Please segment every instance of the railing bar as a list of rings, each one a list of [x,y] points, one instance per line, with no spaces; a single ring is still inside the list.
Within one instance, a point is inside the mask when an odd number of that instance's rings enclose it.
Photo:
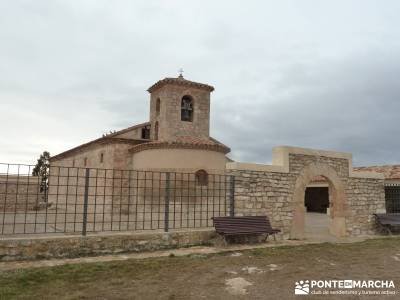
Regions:
[[[173,219],[173,227],[175,230],[176,226],[176,193],[177,189],[176,184],[176,172],[171,173],[173,174],[174,178],[173,193],[173,214],[174,218]]]
[[[164,214],[165,212],[164,221],[164,231],[167,232],[169,231],[169,209],[170,191],[170,173],[168,172],[166,172],[166,186],[165,195],[166,193],[165,200],[165,205]]]
[[[102,219],[102,231],[104,231],[104,222],[106,207],[106,196],[107,178],[107,171],[109,170],[104,170],[104,179],[103,196]]]
[[[128,205],[127,210],[128,208],[127,225],[127,229],[129,232],[130,222],[130,211],[131,195],[131,170],[129,170],[128,173],[128,196],[127,194],[128,200]]]
[[[189,209],[190,199],[189,195],[190,187],[190,181],[189,174],[185,174],[187,175],[187,193],[186,197],[187,209],[187,221],[186,226],[189,227],[190,227],[190,207]]]
[[[15,210],[13,218],[13,234],[15,233],[16,221],[17,210],[18,200],[19,183],[19,177],[20,169],[20,165],[18,165],[17,177],[16,188],[15,207],[14,211]]]
[[[157,229],[160,229],[160,221],[162,217],[161,208],[161,196],[162,178],[162,174],[163,173],[159,172],[158,181],[158,203],[157,220]]]
[[[119,214],[119,228],[118,226],[119,232],[121,229],[122,213],[123,204],[122,206],[123,198],[123,172],[121,169],[120,176],[121,176],[120,183],[120,196],[119,207],[120,205]]]
[[[77,204],[78,195],[79,183],[79,173],[80,169],[78,166],[77,170],[76,179],[76,187],[74,203],[74,210],[73,227],[73,232],[76,232],[76,222]],[[65,209],[68,210],[68,208]],[[69,223],[68,221],[67,223]]]
[[[59,188],[59,180],[60,176],[58,176],[57,179],[57,190],[56,188],[57,193],[55,209],[55,220],[54,231],[55,233],[57,228],[57,224],[58,208],[58,204]]]
[[[182,224],[183,220],[183,177],[181,173],[179,177],[180,179],[179,189],[180,193],[180,228],[184,227],[183,226]]]
[[[151,189],[150,206],[150,229],[153,229],[153,188],[154,172],[151,172]]]
[[[89,177],[90,173],[90,169],[86,167],[85,172],[85,182],[84,191],[85,189],[84,196],[83,212],[82,231],[82,236],[86,236],[87,228],[87,222],[88,204],[88,200],[89,186],[89,182],[90,178]]]
[[[37,201],[39,201],[40,197],[40,185],[39,176],[37,176],[38,180],[37,178]],[[37,209],[35,211],[35,222],[33,233],[36,233],[36,231],[37,217],[39,208],[38,206]],[[48,204],[48,202],[45,202],[46,207]],[[50,168],[49,170],[49,175],[50,173]],[[47,200],[46,198],[45,200]],[[49,177],[50,179],[50,176]]]
[[[28,208],[29,192],[29,183],[30,175],[29,177],[30,171],[31,166],[29,166],[28,169],[28,176],[26,191],[26,199],[25,203],[24,220],[24,235],[26,232],[26,221],[28,212]]]
[[[11,165],[7,164],[6,180],[5,185],[5,192],[4,203],[3,212],[2,229],[2,234],[4,234],[5,222],[6,216],[7,198],[8,189],[8,185],[9,167]]]
[[[95,187],[94,200],[94,207],[93,224],[93,231],[96,231],[96,224],[97,206],[97,199],[98,181],[98,169],[96,169]]]
[[[139,193],[139,171],[136,171],[136,192],[135,199],[136,197],[135,210],[135,230],[137,230],[137,226],[138,220],[137,218],[138,214],[138,209]]]
[[[112,170],[112,188],[111,205],[111,232],[113,229],[113,224],[114,208],[114,197],[115,193],[114,195],[115,178],[115,170]]]
[[[143,200],[144,198],[143,205],[143,222],[142,229],[145,229],[146,210],[146,204],[147,196],[146,198],[147,192],[147,171],[144,171],[145,178],[144,181],[144,187]]]

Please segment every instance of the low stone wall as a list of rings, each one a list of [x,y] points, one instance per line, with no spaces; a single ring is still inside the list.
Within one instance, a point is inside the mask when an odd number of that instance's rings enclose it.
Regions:
[[[0,261],[27,260],[59,258],[69,258],[81,256],[91,256],[129,252],[152,251],[162,249],[170,249],[175,248],[209,244],[211,239],[215,238],[216,234],[214,230],[206,229],[201,230],[183,231],[176,231],[167,233],[161,232],[129,233],[117,233],[90,235],[85,237],[79,236],[48,236],[0,239]]]
[[[16,176],[12,175],[6,176],[2,175],[0,178],[0,212],[18,212],[35,210],[37,207],[43,196],[40,192],[40,183],[38,177],[30,176]]]

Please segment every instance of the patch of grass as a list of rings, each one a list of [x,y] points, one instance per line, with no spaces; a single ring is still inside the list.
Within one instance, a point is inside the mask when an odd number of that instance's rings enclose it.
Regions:
[[[140,299],[147,296],[146,287],[150,291],[156,293],[165,293],[163,299],[182,299],[182,295],[175,291],[186,290],[185,281],[190,280],[197,282],[199,278],[211,276],[210,282],[204,284],[216,286],[220,275],[214,278],[212,273],[225,272],[220,270],[235,267],[239,269],[244,265],[263,265],[274,263],[288,266],[284,270],[301,278],[299,269],[304,265],[309,268],[304,262],[314,260],[329,260],[338,264],[346,265],[357,264],[363,265],[367,261],[375,260],[380,257],[384,261],[389,252],[400,253],[400,238],[384,238],[349,244],[331,244],[327,243],[296,246],[290,246],[263,248],[242,251],[243,256],[231,257],[232,252],[217,254],[196,254],[180,257],[172,255],[168,257],[98,263],[90,263],[28,269],[0,273],[0,299],[40,299],[45,295],[49,295],[49,299],[84,299],[88,294],[94,298],[103,296],[107,299],[125,299],[118,293],[138,293],[143,289]],[[319,265],[312,265],[316,273],[327,268],[323,264]],[[177,283],[171,278],[181,278],[181,283]],[[106,298],[102,293],[108,293]],[[193,287],[188,283],[188,288]]]

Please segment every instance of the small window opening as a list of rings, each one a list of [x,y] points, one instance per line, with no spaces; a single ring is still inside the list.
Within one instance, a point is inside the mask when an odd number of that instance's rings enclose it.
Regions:
[[[181,120],[184,121],[192,122],[193,120],[193,100],[190,96],[186,95],[182,97],[181,104]]]
[[[87,158],[85,156],[84,161],[84,165],[86,168],[87,164]]]
[[[73,159],[72,163],[72,167],[75,167],[75,159]]]
[[[160,112],[160,98],[157,98],[156,103],[156,116],[159,116]]]
[[[208,184],[208,173],[204,170],[198,170],[195,174],[196,184],[200,186],[207,186]]]
[[[100,163],[103,163],[104,159],[104,153],[101,153],[100,156]]]
[[[142,128],[141,134],[141,138],[144,139],[150,139],[150,126],[146,126]]]

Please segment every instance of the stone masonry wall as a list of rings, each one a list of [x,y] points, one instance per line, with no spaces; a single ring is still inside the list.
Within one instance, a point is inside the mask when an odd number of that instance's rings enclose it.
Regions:
[[[207,229],[203,230],[183,231],[176,231],[167,233],[161,232],[132,233],[128,232],[107,234],[89,235],[85,237],[79,236],[45,236],[3,239],[0,240],[0,261],[30,260],[39,259],[64,258],[71,258],[81,256],[91,256],[129,252],[134,252],[151,251],[163,249],[168,249],[198,245],[207,244],[215,237],[215,231]]]
[[[290,230],[291,222],[293,215],[293,205],[291,199],[294,178],[291,174],[253,171],[234,170],[230,174],[235,176],[235,215],[239,216],[254,215],[265,215],[269,216],[272,226],[281,229],[285,238],[288,238],[288,233]]]
[[[376,233],[375,222],[373,215],[373,213],[385,210],[385,198],[384,183],[382,179],[351,178],[349,178],[346,192],[347,194],[347,199],[349,207],[349,214],[347,218],[347,230],[348,234],[356,236],[361,235],[373,234]]]
[[[38,204],[41,200],[42,196],[39,189],[40,183],[38,177],[28,176],[0,176],[0,212],[16,212],[31,211],[37,208]]]
[[[151,138],[155,140],[155,124],[157,121],[159,125],[158,140],[168,141],[175,140],[177,136],[186,136],[209,137],[209,124],[210,102],[210,92],[208,91],[196,88],[190,88],[185,86],[167,85],[155,91],[151,94],[150,116],[151,126]],[[192,122],[185,122],[181,121],[181,98],[186,95],[193,97],[193,111],[194,113]],[[160,99],[160,112],[158,116],[156,110],[156,105],[157,99]]]
[[[306,167],[314,165],[333,169],[344,188],[345,200],[345,216],[346,232],[347,236],[354,236],[374,233],[375,229],[373,217],[374,213],[382,211],[385,207],[384,180],[380,179],[349,177],[349,159],[324,156],[297,154],[289,154],[289,172],[259,171],[240,169],[230,169],[227,173],[235,176],[235,212],[237,216],[244,215],[267,215],[270,219],[272,226],[282,230],[281,237],[289,239],[295,210],[294,194],[296,182]]]

